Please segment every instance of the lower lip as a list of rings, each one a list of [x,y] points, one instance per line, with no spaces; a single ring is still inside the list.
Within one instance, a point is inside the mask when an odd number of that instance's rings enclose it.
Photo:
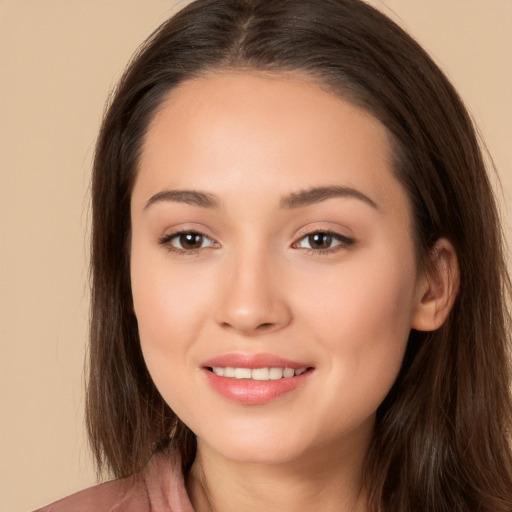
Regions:
[[[307,380],[312,372],[310,368],[300,375],[288,378],[283,378],[276,380],[271,380],[261,381],[249,379],[238,379],[219,376],[207,369],[202,369],[211,387],[222,396],[232,401],[246,405],[261,405],[272,401],[295,390]]]

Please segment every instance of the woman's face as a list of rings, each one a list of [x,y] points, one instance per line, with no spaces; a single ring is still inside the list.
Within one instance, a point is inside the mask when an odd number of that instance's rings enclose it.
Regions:
[[[410,205],[406,193],[392,173],[390,142],[385,129],[373,116],[308,81],[275,75],[225,72],[186,82],[174,89],[153,120],[146,137],[132,199],[131,281],[142,349],[149,372],[166,402],[198,437],[199,446],[236,461],[272,463],[290,461],[314,453],[365,449],[371,434],[376,409],[387,394],[399,371],[410,329],[414,326],[425,280],[417,269],[412,233]]]

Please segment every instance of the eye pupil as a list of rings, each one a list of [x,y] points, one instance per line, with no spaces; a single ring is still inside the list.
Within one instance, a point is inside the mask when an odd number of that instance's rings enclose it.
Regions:
[[[201,247],[203,242],[203,236],[199,234],[195,233],[184,233],[179,236],[179,241],[182,248],[187,249],[196,249]]]
[[[330,247],[332,243],[332,236],[326,233],[314,233],[308,237],[309,244],[313,248],[321,249],[325,249]]]

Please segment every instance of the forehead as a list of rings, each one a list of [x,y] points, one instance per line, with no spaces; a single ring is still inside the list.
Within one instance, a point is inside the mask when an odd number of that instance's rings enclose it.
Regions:
[[[282,151],[286,149],[282,143],[284,137],[276,137],[278,133],[283,135],[288,134],[290,143],[296,140],[296,145],[306,138],[310,142],[304,151],[315,149],[311,145],[321,138],[328,142],[333,139],[338,143],[349,138],[354,142],[357,138],[348,135],[361,133],[358,142],[363,143],[362,150],[369,144],[380,149],[383,156],[389,157],[391,148],[387,130],[374,116],[339,95],[332,92],[315,80],[306,76],[260,72],[245,72],[227,71],[202,75],[198,78],[185,81],[173,89],[159,107],[148,129],[144,147],[151,149],[152,143],[165,143],[165,138],[178,137],[182,141],[197,145],[205,142],[224,143],[223,135],[229,135],[232,143],[242,143],[249,150],[249,141],[265,140],[267,134],[274,135],[276,145],[269,145],[268,151],[277,147]],[[146,151],[144,156],[150,156],[151,151]]]
[[[347,100],[328,91],[312,80],[299,76],[238,72],[224,72],[209,74],[184,82],[172,90],[155,115],[148,129],[143,146],[136,185],[147,196],[158,192],[157,188],[200,188],[216,192],[236,188],[249,190],[257,180],[259,185],[283,192],[323,185],[340,185],[362,188],[366,194],[378,198],[401,188],[392,171],[392,147],[387,130],[375,117]]]

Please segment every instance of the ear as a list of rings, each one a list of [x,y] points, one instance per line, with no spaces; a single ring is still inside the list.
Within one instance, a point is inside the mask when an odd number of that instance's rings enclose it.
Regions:
[[[432,331],[438,329],[445,321],[454,303],[459,288],[460,274],[456,252],[452,244],[446,238],[441,238],[435,244],[429,255],[429,261],[418,283],[418,298],[412,321],[412,328],[421,331]]]

